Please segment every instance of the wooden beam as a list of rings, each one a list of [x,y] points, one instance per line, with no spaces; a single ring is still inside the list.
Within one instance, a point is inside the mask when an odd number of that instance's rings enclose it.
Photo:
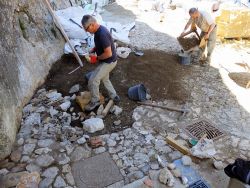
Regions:
[[[166,139],[167,143],[173,147],[178,150],[185,155],[191,155],[191,154],[188,148],[182,145],[172,138],[168,136]]]
[[[110,109],[114,104],[113,100],[111,98],[108,103],[102,113],[102,114],[104,118],[108,113]]]

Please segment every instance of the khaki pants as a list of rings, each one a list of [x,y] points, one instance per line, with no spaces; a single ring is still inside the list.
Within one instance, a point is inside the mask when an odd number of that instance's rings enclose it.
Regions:
[[[99,90],[100,82],[102,81],[109,94],[110,97],[113,98],[117,95],[115,90],[110,80],[109,81],[109,76],[110,72],[114,69],[117,63],[117,60],[116,62],[108,63],[101,63],[94,71],[91,75],[91,76],[88,82],[88,87],[90,91],[91,95],[91,102],[95,102],[99,101]]]
[[[207,57],[206,59],[207,63],[210,63],[211,59],[211,55],[214,49],[216,44],[216,40],[217,26],[216,26],[211,33],[210,32],[209,38],[207,42]],[[201,48],[200,57],[204,54],[205,50],[205,49],[206,48],[202,49]],[[201,38],[205,37],[203,36],[206,35],[206,32],[201,32],[200,37]]]

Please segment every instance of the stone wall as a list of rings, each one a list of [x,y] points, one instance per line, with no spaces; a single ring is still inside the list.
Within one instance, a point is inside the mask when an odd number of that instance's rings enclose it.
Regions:
[[[17,132],[19,127],[22,113],[22,107],[29,101],[37,87],[43,83],[45,78],[49,71],[52,64],[62,56],[63,50],[64,40],[58,29],[56,28],[45,4],[44,1],[28,0],[1,0],[0,3],[0,37],[0,89],[0,159],[2,159],[9,154]]]

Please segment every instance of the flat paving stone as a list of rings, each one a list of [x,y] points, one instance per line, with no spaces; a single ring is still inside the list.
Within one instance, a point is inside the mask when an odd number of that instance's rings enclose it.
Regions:
[[[75,162],[72,166],[72,171],[75,181],[77,187],[80,188],[100,188],[108,186],[120,181],[124,179],[123,178],[118,168],[115,163],[107,152],[106,152],[99,155],[86,159],[82,161],[82,160]]]

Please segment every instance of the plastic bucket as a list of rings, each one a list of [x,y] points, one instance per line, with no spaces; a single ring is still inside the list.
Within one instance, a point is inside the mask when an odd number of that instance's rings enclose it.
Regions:
[[[179,54],[180,59],[181,57],[181,62],[179,62],[183,65],[190,65],[190,55],[184,54]]]
[[[142,84],[138,84],[138,85],[131,87],[128,89],[128,96],[131,100],[138,101],[143,101],[147,100],[146,97],[147,92],[145,86]]]
[[[88,81],[90,78],[93,72],[94,71],[91,71],[85,74],[85,79]]]

